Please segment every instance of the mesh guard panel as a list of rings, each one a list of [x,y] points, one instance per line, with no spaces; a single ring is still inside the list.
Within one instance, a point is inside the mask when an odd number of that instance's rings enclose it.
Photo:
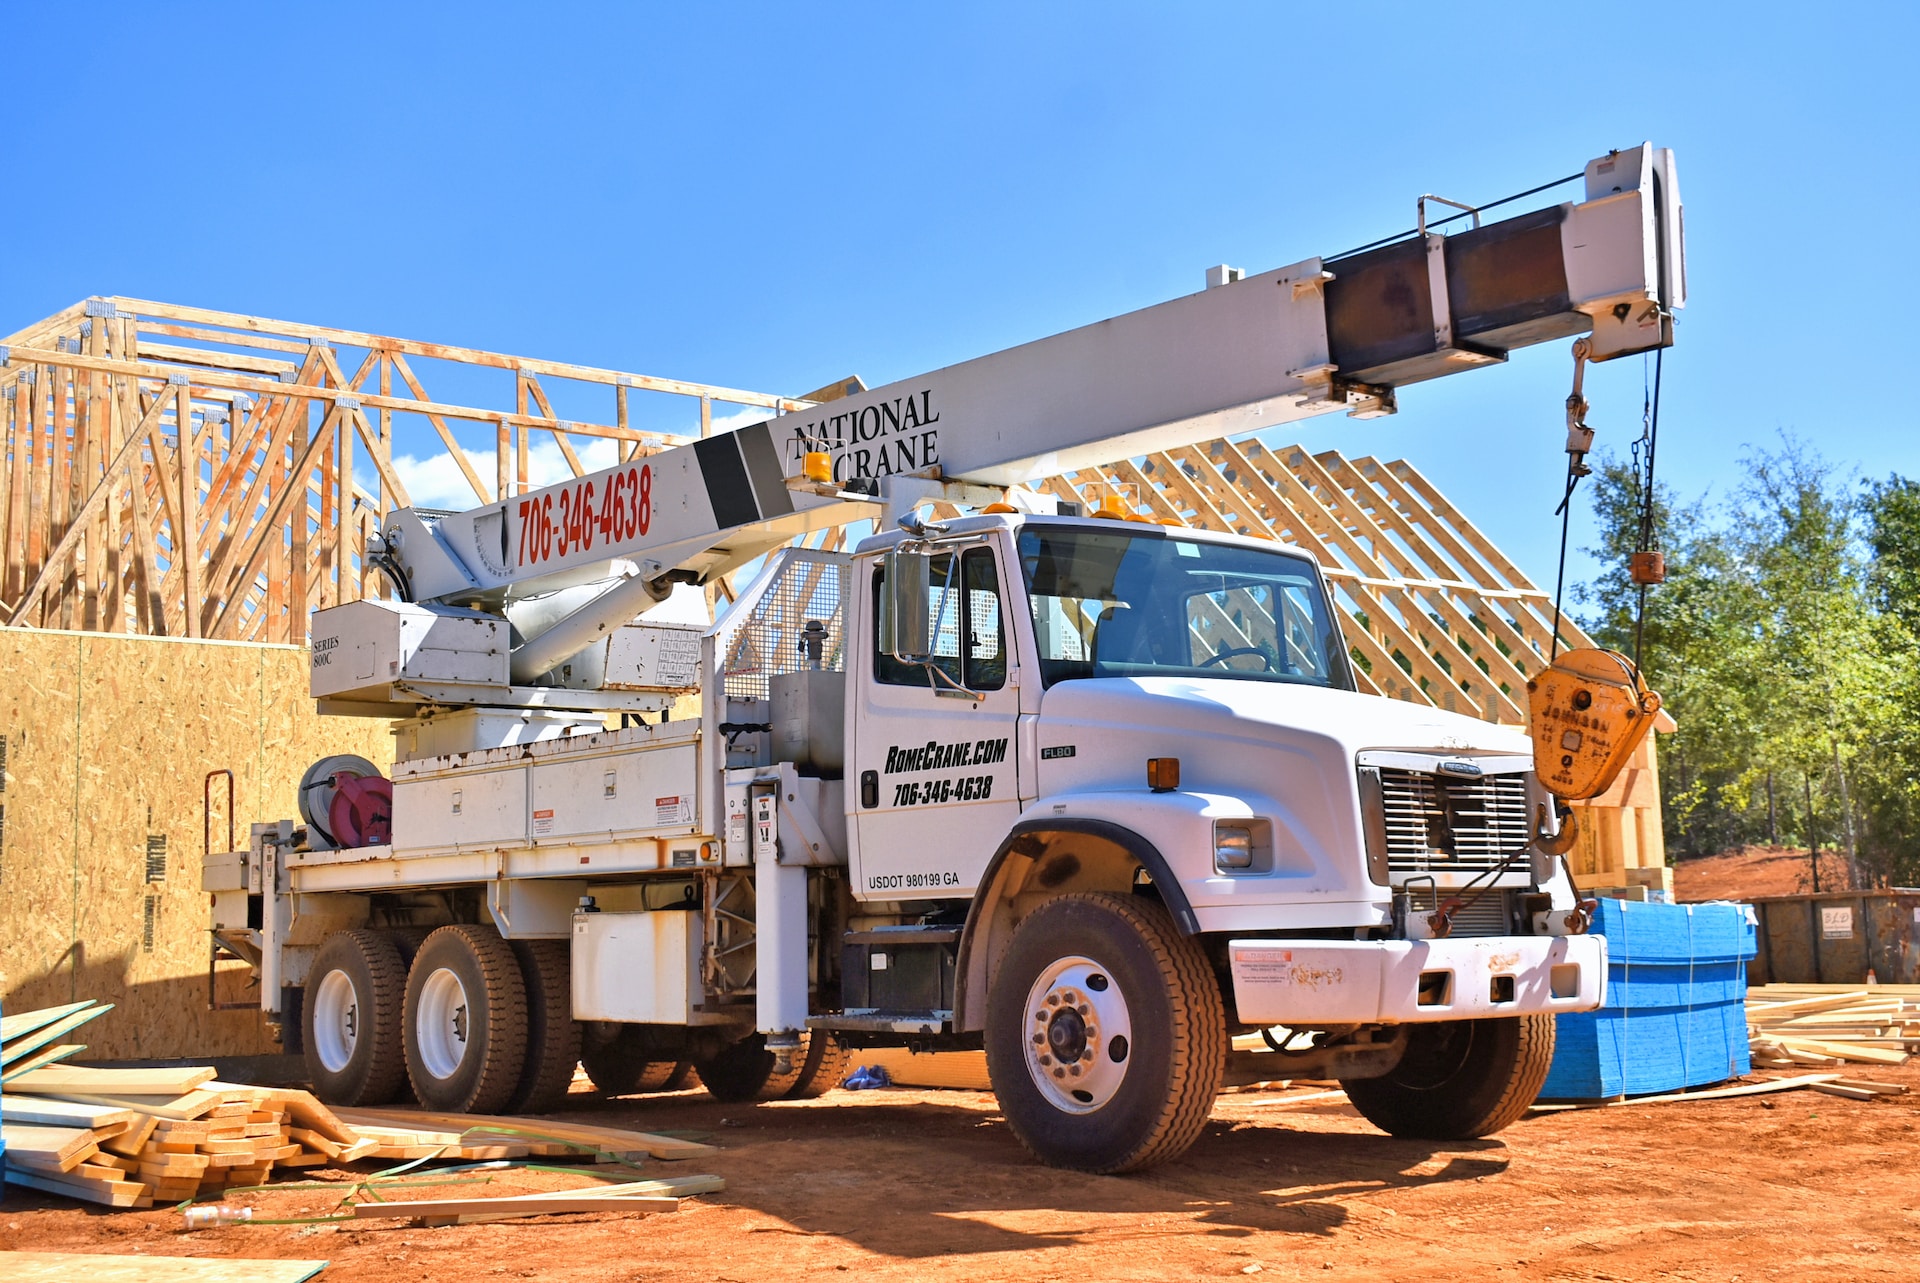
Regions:
[[[807,621],[818,620],[825,626],[826,636],[819,667],[829,671],[844,671],[845,593],[852,567],[846,554],[788,548],[781,556],[770,577],[760,582],[736,624],[719,638],[724,690],[729,699],[768,700],[771,677],[814,667],[800,648]]]

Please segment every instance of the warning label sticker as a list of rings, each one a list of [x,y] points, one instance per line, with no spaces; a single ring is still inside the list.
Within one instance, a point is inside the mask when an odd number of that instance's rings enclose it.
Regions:
[[[554,830],[554,811],[550,809],[540,809],[533,812],[532,832],[536,836],[551,834]]]
[[[679,796],[655,798],[656,815],[655,822],[657,826],[688,824],[692,822],[691,797]]]

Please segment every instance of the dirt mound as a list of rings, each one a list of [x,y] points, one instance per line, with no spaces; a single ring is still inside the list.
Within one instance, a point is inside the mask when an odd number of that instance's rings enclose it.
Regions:
[[[1813,890],[1811,865],[1806,848],[1751,846],[1716,855],[1679,861],[1674,866],[1675,899],[1681,902],[1748,899],[1809,893]],[[1820,886],[1823,891],[1841,890],[1849,886],[1844,857],[1838,852],[1822,850],[1820,857]]]

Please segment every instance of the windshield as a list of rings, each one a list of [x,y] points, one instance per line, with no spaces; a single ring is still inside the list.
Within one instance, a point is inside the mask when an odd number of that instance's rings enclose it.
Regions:
[[[1186,539],[1162,529],[1115,531],[1033,525],[1020,533],[1019,549],[1044,684],[1087,677],[1185,676],[1285,682],[1352,689],[1343,646],[1314,565],[1299,555]]]

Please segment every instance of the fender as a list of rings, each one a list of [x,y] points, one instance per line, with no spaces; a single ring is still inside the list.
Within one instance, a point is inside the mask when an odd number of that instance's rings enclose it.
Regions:
[[[970,905],[957,957],[954,1025],[955,1031],[984,1029],[988,963],[994,950],[974,947],[991,936],[994,908],[1005,898],[1000,891],[1007,877],[1010,856],[1030,857],[1038,852],[1037,833],[1073,833],[1101,839],[1122,848],[1146,870],[1178,929],[1185,935],[1196,935],[1200,928],[1187,896],[1160,850],[1149,840],[1125,826],[1106,820],[1084,817],[1056,816],[1024,820],[1016,824],[987,864]]]

